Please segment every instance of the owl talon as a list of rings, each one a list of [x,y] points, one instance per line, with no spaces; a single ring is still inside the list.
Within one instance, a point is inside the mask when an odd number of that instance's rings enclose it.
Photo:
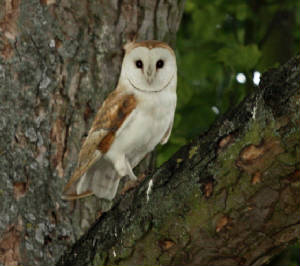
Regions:
[[[138,180],[136,176],[133,172],[131,167],[128,161],[129,160],[125,160],[125,162],[127,167],[128,173],[128,177],[129,175],[130,180],[136,181]]]
[[[137,181],[138,180],[136,176],[132,173],[133,174],[129,174],[129,179],[133,181]]]

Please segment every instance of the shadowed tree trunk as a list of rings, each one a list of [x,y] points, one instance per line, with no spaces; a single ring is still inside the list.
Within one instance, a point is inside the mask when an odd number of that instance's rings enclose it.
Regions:
[[[74,168],[82,141],[89,128],[95,113],[108,93],[115,88],[118,78],[123,54],[122,45],[129,39],[157,39],[174,44],[184,5],[184,0],[179,1],[89,0],[72,1],[68,0],[0,0],[0,195],[1,199],[0,228],[0,263],[4,265],[53,265],[66,247],[75,241],[98,215],[100,201],[93,197],[76,203],[73,209],[60,199],[62,189]]]
[[[157,265],[211,265],[215,266],[254,265],[262,265],[292,242],[299,238],[299,211],[300,207],[299,178],[299,119],[300,115],[299,104],[299,57],[291,60],[281,68],[270,71],[263,75],[261,85],[255,94],[251,95],[236,109],[232,111],[215,123],[209,131],[178,151],[170,160],[143,181],[139,187],[129,192],[108,212],[102,215],[90,230],[62,257],[57,266],[78,265],[122,265],[126,266]]]

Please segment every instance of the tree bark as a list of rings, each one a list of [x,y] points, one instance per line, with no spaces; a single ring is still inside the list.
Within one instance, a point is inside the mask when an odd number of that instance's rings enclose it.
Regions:
[[[299,211],[300,207],[299,178],[299,92],[299,56],[278,69],[273,69],[263,75],[259,88],[235,109],[217,121],[209,131],[178,151],[171,159],[143,181],[141,185],[123,196],[113,209],[101,216],[91,229],[60,259],[56,266],[79,265],[124,265],[129,266],[140,265],[196,265],[207,266],[262,265],[292,242],[299,239]]]
[[[157,39],[173,44],[183,10],[184,0],[154,1],[114,0],[106,1],[82,0],[78,1],[60,0],[0,0],[0,177],[1,212],[0,217],[0,265],[53,265],[66,247],[75,241],[98,215],[100,201],[92,197],[85,201],[78,201],[72,212],[69,204],[60,199],[62,189],[74,168],[82,141],[89,128],[95,113],[108,93],[115,88],[118,78],[123,54],[122,45],[130,39]]]

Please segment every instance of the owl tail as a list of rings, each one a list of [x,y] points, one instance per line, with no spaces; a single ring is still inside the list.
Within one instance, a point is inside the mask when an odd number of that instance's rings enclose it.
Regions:
[[[81,176],[77,183],[75,188],[76,192],[68,197],[63,198],[71,200],[89,196],[93,194],[98,197],[106,199],[111,200],[115,197],[118,187],[120,179],[117,173],[112,164],[103,158],[101,159],[91,166],[83,176]]]
[[[117,173],[113,167],[110,163],[106,163],[105,167],[98,168],[94,171],[92,180],[91,185],[92,185],[91,189],[96,196],[100,198],[104,198],[110,200],[111,200],[115,197],[119,184],[120,178]]]

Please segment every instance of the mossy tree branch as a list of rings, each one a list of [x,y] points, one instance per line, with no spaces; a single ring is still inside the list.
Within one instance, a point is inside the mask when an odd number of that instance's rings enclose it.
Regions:
[[[139,187],[129,192],[119,200],[112,210],[102,215],[90,230],[60,259],[57,266],[76,265],[80,266],[87,265],[165,265],[261,265],[283,249],[291,242],[299,238],[299,209],[300,205],[299,184],[299,56],[278,69],[271,70],[263,75],[259,88],[236,108],[217,121],[208,132],[181,149],[166,163],[145,179]]]

